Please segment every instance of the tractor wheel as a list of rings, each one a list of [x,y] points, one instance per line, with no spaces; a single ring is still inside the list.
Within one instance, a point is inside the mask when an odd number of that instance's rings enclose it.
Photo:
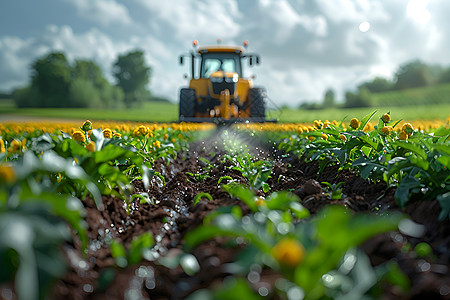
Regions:
[[[196,109],[196,100],[195,89],[183,88],[180,91],[179,113],[179,118],[181,122],[184,118],[186,118],[195,117]]]
[[[265,118],[265,104],[267,95],[266,94],[266,90],[263,88],[253,88],[249,89],[250,111],[250,117]]]

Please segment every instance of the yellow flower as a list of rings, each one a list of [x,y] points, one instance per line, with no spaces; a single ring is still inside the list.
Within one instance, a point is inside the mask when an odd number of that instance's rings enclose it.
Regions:
[[[278,242],[272,249],[272,255],[280,264],[285,266],[294,267],[298,265],[304,258],[306,252],[302,244],[298,241],[292,238],[284,238]]]
[[[108,138],[109,139],[113,137],[113,134],[111,129],[107,128],[102,131],[104,138]]]
[[[19,140],[15,139],[10,143],[10,147],[8,149],[9,152],[16,152],[20,150],[22,146],[22,144]]]
[[[86,149],[91,152],[94,152],[95,150],[95,142],[91,141],[86,145]]]
[[[0,138],[0,153],[5,153],[6,151],[5,145],[3,139]]]
[[[0,182],[2,182],[2,181],[11,183],[15,181],[16,180],[16,176],[13,168],[9,165],[0,165]]]
[[[315,139],[315,137],[314,136],[310,136],[307,138],[311,141],[314,141]]]
[[[315,120],[314,122],[314,126],[319,129],[321,129],[323,124],[321,121],[322,120]]]
[[[92,122],[88,120],[86,120],[83,124],[81,128],[82,131],[87,132],[87,131],[92,130]]]
[[[385,135],[390,135],[392,130],[393,130],[393,127],[391,126],[383,126],[385,127],[381,128],[381,133]]]
[[[325,128],[329,128],[331,123],[329,122],[331,121],[328,120],[324,121],[323,126]]]
[[[135,136],[144,135],[148,133],[149,132],[147,127],[143,125],[138,126],[133,132],[134,137]]]
[[[412,124],[408,123],[404,123],[402,127],[402,131],[405,131],[408,135],[409,138],[412,134],[414,130],[414,126],[413,128]]]
[[[388,114],[384,114],[381,118],[381,120],[385,123],[389,123],[391,121],[391,117],[390,114],[386,113]]]
[[[176,141],[175,137],[174,139],[173,137],[171,141],[173,142],[171,143],[173,143],[177,142]]]
[[[85,134],[81,131],[77,130],[73,132],[72,136],[75,141],[82,142],[84,143],[86,140]]]
[[[119,138],[121,138],[121,134],[116,132],[115,134],[114,132],[114,137]]]
[[[350,127],[354,129],[355,129],[359,128],[360,124],[359,120],[357,118],[353,118],[350,122]]]
[[[256,206],[267,206],[267,204],[264,198],[262,197],[256,197],[256,201],[255,202]]]
[[[162,147],[161,146],[161,145],[160,141],[157,141],[153,142],[153,147],[158,148]]]
[[[164,136],[164,139],[167,140],[168,140],[168,136],[167,132]]]
[[[401,131],[399,135],[399,139],[402,140],[407,140],[408,138],[408,133],[404,132],[406,131]]]
[[[321,137],[322,139],[327,140],[328,139],[328,135],[326,134],[322,134]]]
[[[296,131],[301,134],[302,132],[303,134],[303,129],[301,127],[297,127]]]
[[[347,139],[345,135],[341,134],[340,137],[341,140],[345,142],[347,141]]]

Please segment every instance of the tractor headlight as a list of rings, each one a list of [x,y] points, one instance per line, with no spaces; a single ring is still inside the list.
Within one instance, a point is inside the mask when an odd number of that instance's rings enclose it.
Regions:
[[[225,78],[225,82],[230,83],[237,83],[239,79],[239,76],[236,74],[234,74],[233,77],[227,77]]]
[[[210,77],[210,81],[213,83],[221,83],[223,82],[223,78],[221,77]]]

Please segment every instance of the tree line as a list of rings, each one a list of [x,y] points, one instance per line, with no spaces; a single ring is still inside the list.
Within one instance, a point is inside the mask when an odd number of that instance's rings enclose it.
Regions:
[[[48,107],[71,108],[81,107],[94,108],[117,108],[138,106],[151,98],[150,92],[146,87],[150,80],[151,68],[146,64],[143,50],[134,50],[118,56],[113,65],[112,72],[117,84],[110,84],[104,75],[100,67],[92,60],[75,59],[74,63],[70,63],[63,52],[54,51],[37,59],[32,63],[30,81],[26,86],[15,90],[12,94],[13,99],[18,107]]]
[[[372,80],[364,82],[357,86],[356,91],[346,91],[344,102],[341,106],[346,108],[357,107],[369,107],[373,105],[371,97],[373,94],[385,92],[403,90],[418,87],[423,87],[441,84],[450,83],[450,67],[446,68],[439,65],[429,65],[419,60],[414,60],[404,63],[399,67],[392,80],[381,77],[377,77]],[[333,89],[328,89],[325,93],[321,103],[306,103],[301,105],[301,108],[318,109],[338,106],[335,99],[335,94]]]

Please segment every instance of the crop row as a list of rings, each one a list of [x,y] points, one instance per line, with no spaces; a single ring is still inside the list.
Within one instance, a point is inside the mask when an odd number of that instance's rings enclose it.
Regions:
[[[0,262],[4,269],[0,282],[14,281],[18,298],[29,299],[43,298],[53,279],[62,276],[64,263],[58,246],[72,239],[67,224],[74,230],[87,255],[88,239],[86,229],[84,202],[92,198],[100,211],[104,209],[103,196],[112,196],[120,200],[129,211],[133,202],[152,203],[146,192],[134,193],[133,183],[141,181],[147,190],[155,180],[164,183],[166,179],[154,169],[155,161],[162,160],[169,165],[178,155],[189,151],[189,144],[214,127],[208,124],[160,124],[106,123],[93,125],[88,120],[82,124],[0,124]],[[203,220],[203,224],[184,237],[183,252],[169,263],[162,257],[159,263],[180,266],[191,276],[200,271],[195,257],[190,253],[198,245],[211,238],[222,236],[230,238],[244,250],[233,264],[231,282],[210,290],[201,290],[191,297],[223,298],[239,293],[243,299],[252,299],[272,293],[286,299],[344,297],[349,294],[361,298],[384,281],[408,290],[408,281],[393,262],[373,268],[357,246],[374,235],[397,229],[399,224],[410,224],[400,215],[357,216],[340,207],[329,207],[312,217],[297,196],[288,192],[271,192],[268,183],[272,173],[273,160],[256,157],[245,148],[235,149],[231,140],[226,142],[227,154],[223,155],[222,162],[248,179],[247,183],[237,182],[230,178],[220,178],[217,183],[233,197],[240,199],[251,211],[247,215],[236,205],[216,211]],[[382,115],[375,124],[369,123],[375,113],[360,120],[354,118],[349,123],[316,121],[312,124],[278,124],[238,125],[240,129],[276,144],[278,149],[307,161],[318,161],[320,171],[331,165],[338,165],[341,170],[352,169],[371,182],[384,181],[397,189],[395,195],[399,205],[404,206],[415,197],[439,202],[442,208],[440,219],[448,218],[450,211],[450,159],[449,144],[450,130],[447,123],[417,124],[410,122],[393,122],[389,114]],[[110,252],[118,268],[140,264],[154,244],[151,234],[136,236],[128,246],[109,239]],[[264,268],[276,272],[278,279],[273,287],[255,286],[256,278]],[[206,175],[190,173],[192,180],[203,181]],[[330,195],[338,194],[339,183],[330,187]],[[196,200],[212,198],[207,192],[198,195]],[[359,282],[360,273],[369,274],[364,283]]]

